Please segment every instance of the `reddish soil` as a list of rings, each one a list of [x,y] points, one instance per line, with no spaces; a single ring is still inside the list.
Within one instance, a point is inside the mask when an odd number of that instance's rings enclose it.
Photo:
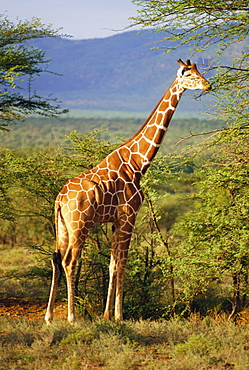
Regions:
[[[37,320],[44,319],[45,314],[46,310],[47,302],[35,301],[36,300],[29,301],[28,299],[20,298],[0,298],[0,317],[6,316],[13,318],[24,318],[28,320]],[[57,302],[55,306],[54,314],[54,318],[67,318],[67,302]],[[235,320],[237,324],[244,325],[249,325],[249,308],[242,310],[237,316]]]
[[[29,320],[43,319],[45,315],[46,307],[47,303],[38,301],[28,301],[27,299],[17,298],[0,298],[0,317],[7,316],[13,318],[25,318]],[[56,305],[54,314],[55,318],[66,318],[67,314],[67,304],[58,302]]]
[[[237,324],[245,325],[249,325],[249,308],[247,308],[243,310],[238,313],[236,321]]]

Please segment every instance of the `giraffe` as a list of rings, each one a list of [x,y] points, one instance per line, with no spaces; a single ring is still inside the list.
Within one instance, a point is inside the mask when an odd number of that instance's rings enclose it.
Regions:
[[[200,89],[207,91],[211,89],[211,84],[197,71],[196,64],[192,64],[188,59],[185,64],[180,58],[178,62],[180,66],[174,81],[140,129],[135,135],[123,143],[92,169],[68,181],[57,196],[55,204],[56,248],[52,261],[53,274],[49,299],[45,319],[48,324],[52,322],[57,288],[62,269],[64,269],[66,277],[68,298],[68,321],[72,323],[75,321],[75,308],[74,281],[76,264],[89,231],[96,223],[111,222],[113,226],[113,232],[111,240],[112,245],[109,269],[109,284],[104,319],[111,319],[113,312],[113,306],[115,301],[114,320],[122,321],[122,305],[124,276],[130,240],[137,213],[143,201],[143,195],[140,185],[141,178],[145,173],[156,154],[161,144],[171,119],[183,92],[187,89],[195,90]]]

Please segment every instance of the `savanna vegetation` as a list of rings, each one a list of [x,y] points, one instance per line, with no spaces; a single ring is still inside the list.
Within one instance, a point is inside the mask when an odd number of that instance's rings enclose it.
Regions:
[[[52,368],[75,369],[93,368],[120,369],[242,369],[249,369],[248,326],[241,324],[242,310],[248,307],[249,284],[248,219],[249,214],[248,179],[248,81],[249,75],[248,48],[234,56],[231,65],[222,66],[222,53],[232,43],[244,42],[248,36],[248,6],[245,1],[225,2],[219,0],[201,2],[178,1],[134,1],[139,10],[138,17],[133,21],[142,25],[157,27],[160,31],[172,29],[173,46],[189,42],[195,52],[216,45],[217,58],[214,64],[207,66],[215,71],[212,81],[214,101],[211,113],[215,120],[203,129],[184,133],[180,126],[178,137],[190,136],[192,141],[183,140],[181,150],[172,150],[174,140],[171,135],[169,150],[158,155],[142,182],[145,196],[144,204],[138,217],[130,248],[125,284],[124,305],[125,323],[102,322],[99,318],[103,311],[107,287],[111,227],[102,223],[92,230],[87,240],[77,267],[76,288],[78,312],[79,322],[73,327],[60,321],[47,328],[39,321],[31,322],[1,318],[1,368],[20,369]],[[1,238],[0,291],[1,297],[23,297],[32,300],[47,300],[51,274],[49,262],[55,244],[53,213],[54,199],[66,179],[92,167],[110,152],[129,133],[125,129],[141,123],[132,121],[126,126],[120,121],[123,130],[117,136],[117,130],[102,131],[101,125],[115,127],[114,121],[85,121],[85,130],[63,132],[60,125],[51,121],[56,132],[39,134],[46,137],[46,144],[31,134],[37,123],[42,131],[44,121],[33,117],[24,125],[16,126],[20,134],[11,133],[4,133],[0,156],[0,198]],[[6,116],[1,127],[9,129],[9,113],[13,104],[19,118],[27,113],[19,109],[15,99],[6,103],[7,108],[2,110]],[[5,72],[2,94],[3,99],[18,88],[9,77],[14,69]],[[66,297],[65,282],[62,281],[58,299],[62,300]],[[210,132],[208,136],[196,135],[202,131]],[[196,121],[198,129],[202,121]],[[66,132],[67,138],[60,140]],[[29,135],[21,134],[24,129]],[[7,91],[4,84],[8,81]]]
[[[237,326],[223,318],[218,320],[214,317],[208,317],[203,320],[195,315],[183,321],[176,318],[166,321],[126,321],[122,323],[109,322],[98,319],[91,321],[80,321],[74,326],[60,320],[49,327],[40,322],[35,321],[13,320],[6,318],[0,318],[1,340],[0,369],[41,370],[55,370],[59,368],[64,370],[95,369],[127,370],[134,369],[159,370],[197,370],[215,369],[220,370],[229,369],[244,370],[248,368],[248,342],[249,328],[244,326]]]

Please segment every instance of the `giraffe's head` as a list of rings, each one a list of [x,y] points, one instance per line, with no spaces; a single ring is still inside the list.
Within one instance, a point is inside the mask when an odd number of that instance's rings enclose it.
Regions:
[[[196,64],[191,64],[190,60],[187,60],[185,64],[180,58],[178,61],[180,67],[177,73],[177,75],[178,81],[182,88],[186,89],[197,90],[199,89],[207,91],[211,89],[211,84],[199,73],[197,69]]]

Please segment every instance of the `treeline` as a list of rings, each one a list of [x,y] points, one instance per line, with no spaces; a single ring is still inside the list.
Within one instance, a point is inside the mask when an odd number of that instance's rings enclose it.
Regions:
[[[187,146],[182,153],[159,155],[144,178],[142,183],[145,199],[135,227],[129,253],[125,285],[124,304],[124,313],[126,318],[156,318],[179,314],[186,315],[196,310],[203,314],[211,310],[225,310],[230,313],[237,312],[247,305],[249,284],[248,219],[249,214],[248,181],[248,133],[242,128],[223,131],[205,143],[198,146],[198,152]],[[50,147],[31,149],[1,149],[0,162],[1,181],[0,192],[1,211],[0,234],[2,246],[10,245],[23,247],[33,251],[38,256],[36,265],[28,268],[24,267],[13,277],[23,284],[36,280],[40,281],[40,290],[39,297],[46,299],[49,290],[51,270],[48,262],[54,249],[54,200],[58,192],[67,179],[92,167],[117,146],[118,142],[110,144],[107,140],[100,138],[101,131],[94,130],[83,136],[74,131],[67,137],[67,141],[55,148]],[[102,314],[107,292],[111,233],[111,225],[99,224],[92,230],[78,262],[76,278],[76,290],[80,314],[90,317]],[[61,297],[66,297],[65,284],[61,284]],[[1,279],[6,280],[6,276],[2,273]]]
[[[100,130],[99,137],[112,143],[116,143],[121,142],[130,137],[140,128],[145,119],[137,118],[136,119],[130,118],[74,118],[70,117],[58,119],[54,118],[35,117],[31,117],[22,122],[18,123],[10,127],[11,133],[0,131],[0,141],[2,146],[9,149],[20,148],[56,147],[62,144],[63,146],[68,140],[67,134],[76,130],[79,134],[83,135],[95,129]],[[191,119],[187,118],[183,119],[174,118],[169,128],[166,139],[162,145],[160,152],[164,154],[174,151],[180,151],[184,146],[200,142],[206,138],[206,136],[194,136],[195,134],[208,133],[222,127],[222,123],[214,120],[200,119],[195,118]],[[192,135],[188,140],[181,140]],[[182,142],[177,147],[176,145],[180,140]]]

